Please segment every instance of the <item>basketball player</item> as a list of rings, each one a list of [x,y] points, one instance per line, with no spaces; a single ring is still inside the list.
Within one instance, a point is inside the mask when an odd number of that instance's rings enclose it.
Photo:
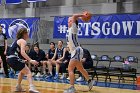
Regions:
[[[50,49],[49,49],[47,54],[46,57],[47,55],[47,60],[42,62],[43,64],[43,73],[44,75],[42,76],[46,76],[46,63],[48,66],[48,70],[49,72],[47,78],[54,76],[53,75],[52,70],[52,66],[51,62],[52,64],[51,59],[53,58],[55,51],[55,44],[56,43],[52,42],[50,44]]]
[[[27,79],[30,85],[29,86],[29,92],[32,93],[38,93],[40,92],[36,90],[34,85],[33,85],[31,72],[30,70],[25,63],[25,60],[24,62],[23,58],[27,60],[27,62],[31,62],[30,63],[37,66],[38,64],[38,62],[34,60],[31,59],[25,52],[26,41],[28,38],[28,33],[26,28],[21,28],[17,33],[17,37],[16,35],[17,40],[14,42],[13,43],[10,48],[8,55],[8,62],[9,66],[15,70],[16,71],[20,71],[18,75],[18,81],[16,86],[16,90],[14,91],[19,92],[21,92],[26,91],[22,89],[21,85],[22,79],[24,75],[27,75]]]
[[[78,21],[76,20],[81,19],[84,21],[89,21],[91,17],[91,14],[88,12],[84,12],[80,14],[75,14],[71,17],[68,20],[68,30],[66,35],[68,47],[70,48],[71,55],[71,59],[69,63],[68,69],[70,80],[71,87],[64,91],[64,93],[75,93],[76,91],[75,87],[74,86],[75,77],[74,74],[74,69],[77,68],[82,74],[86,79],[88,83],[89,89],[90,90],[92,89],[94,82],[93,80],[89,79],[88,73],[87,72],[83,67],[81,60],[83,56],[83,50],[80,46],[80,44],[79,44],[77,39],[78,39],[77,33],[78,31]]]

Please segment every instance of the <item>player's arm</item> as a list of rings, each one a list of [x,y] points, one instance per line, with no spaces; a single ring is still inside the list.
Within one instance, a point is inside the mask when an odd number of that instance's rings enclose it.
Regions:
[[[57,47],[55,50],[54,57],[53,55],[52,60],[55,60],[57,52]]]
[[[84,16],[85,18],[88,12],[86,10],[85,12],[77,14],[73,14],[72,17],[69,17],[68,22],[68,26],[71,27],[73,22],[74,23],[77,21],[75,20],[82,19]]]
[[[75,20],[79,20],[77,19],[84,16],[83,14],[75,14],[71,17],[69,17],[68,22],[68,26],[69,28],[73,26],[71,25],[77,21]]]
[[[78,13],[80,14],[75,14],[71,17],[72,23],[76,23],[74,22],[80,18],[86,16],[82,13]]]
[[[69,19],[73,22],[71,23],[75,23],[77,19],[82,19],[83,21],[83,18],[87,18],[90,19],[91,15],[92,14],[87,11],[84,11],[84,12],[77,14],[73,14],[71,18]],[[84,21],[86,21],[85,19]]]
[[[17,42],[21,49],[21,51],[20,51],[22,56],[27,60],[30,61],[32,60],[25,52],[26,41],[22,39],[19,39],[21,40],[17,40],[19,41]]]
[[[25,52],[26,41],[23,39],[19,39],[21,40],[18,40],[17,44],[20,46],[21,50],[20,52],[23,57],[28,61],[26,62],[29,62],[36,66],[37,64],[38,66],[38,62],[34,60],[31,59]]]

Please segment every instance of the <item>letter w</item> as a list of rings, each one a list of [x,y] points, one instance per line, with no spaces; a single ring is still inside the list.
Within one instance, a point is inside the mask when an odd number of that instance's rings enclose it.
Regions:
[[[124,31],[124,35],[128,34],[126,33],[128,32],[130,36],[132,31],[132,30],[134,22],[135,21],[124,21],[123,23],[122,21]],[[128,29],[128,30],[127,31],[127,29]]]

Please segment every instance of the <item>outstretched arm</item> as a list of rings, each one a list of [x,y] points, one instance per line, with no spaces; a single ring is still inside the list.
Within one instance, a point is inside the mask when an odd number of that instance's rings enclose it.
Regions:
[[[71,19],[73,24],[74,23],[76,23],[74,22],[80,18],[84,17],[84,14],[82,13],[78,13],[80,14],[76,14],[72,15]]]
[[[71,24],[76,22],[76,19],[77,21],[80,17],[81,19],[84,15],[82,13],[80,14],[75,14],[71,16],[73,17],[69,17],[68,22],[68,24],[69,28],[73,25]]]
[[[73,22],[74,24],[76,21],[76,20],[85,18],[85,16],[86,18],[88,13],[90,13],[86,11],[78,14],[73,14],[72,17],[69,18],[68,22],[68,26],[71,27]]]
[[[25,49],[26,41],[22,39],[21,39],[17,41],[17,44],[20,46],[21,50],[20,52],[23,57],[27,60],[28,60],[28,62],[32,63],[34,65],[38,65],[38,61],[37,63],[36,61],[31,59],[25,52]]]

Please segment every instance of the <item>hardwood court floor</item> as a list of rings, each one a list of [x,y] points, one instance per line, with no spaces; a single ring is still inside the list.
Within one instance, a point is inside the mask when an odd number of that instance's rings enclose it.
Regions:
[[[56,83],[41,81],[34,81],[34,83],[37,89],[42,93],[63,93],[63,90],[69,87],[69,85],[68,84]],[[87,86],[79,85],[74,86],[76,87],[77,91],[76,93],[140,93],[140,91],[136,90],[121,89],[117,88],[113,88],[101,87],[96,86],[92,89],[93,90],[89,92],[86,90],[88,90]],[[14,91],[17,79],[16,81],[16,79],[12,79],[0,78],[0,93],[15,93]],[[22,85],[23,83],[23,87],[27,90],[28,90],[28,82],[25,80],[23,80]],[[27,92],[29,91],[25,92],[23,93],[29,93]]]

